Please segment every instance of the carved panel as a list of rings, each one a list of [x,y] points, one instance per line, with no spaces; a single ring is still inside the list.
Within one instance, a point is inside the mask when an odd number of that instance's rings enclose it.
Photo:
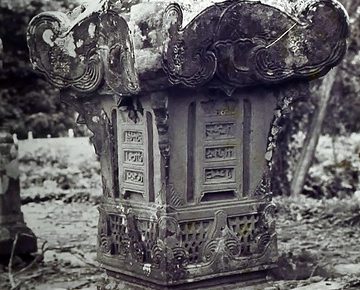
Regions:
[[[202,257],[201,252],[204,245],[206,241],[206,236],[209,228],[212,224],[212,220],[200,220],[198,221],[192,221],[188,222],[180,223],[180,229],[181,245],[186,249],[189,254],[189,263],[194,264],[202,262]]]
[[[248,214],[248,215],[233,217],[228,217],[228,223],[229,227],[235,234],[241,243],[241,252],[243,256],[254,254],[253,246],[255,242],[255,238],[256,228],[258,227],[259,215]]]
[[[124,143],[135,144],[141,144],[142,146],[144,140],[143,133],[142,131],[126,130],[123,135],[124,135]]]
[[[230,160],[236,158],[236,148],[233,146],[226,146],[222,147],[209,147],[205,148],[205,160],[214,161],[226,160]]]
[[[213,92],[209,92],[208,97],[199,99],[196,109],[196,122],[194,138],[195,138],[194,154],[195,170],[195,188],[194,193],[198,195],[196,199],[197,202],[227,199],[229,198],[233,199],[242,195],[242,155],[243,115],[242,100],[238,97],[232,98]]]
[[[144,173],[140,171],[130,170],[125,169],[124,172],[124,179],[125,183],[130,183],[140,185],[144,185]]]
[[[124,162],[126,163],[130,163],[143,165],[144,163],[144,152],[139,150],[132,150],[134,151],[128,150],[124,150]]]
[[[207,183],[220,183],[235,182],[235,168],[206,168],[205,171],[204,175],[205,179],[204,182]]]
[[[118,122],[118,133],[119,139],[117,140],[119,149],[119,177],[122,182],[120,191],[124,198],[129,199],[138,199],[139,197],[148,201],[153,198],[153,177],[154,179],[152,168],[153,164],[152,149],[152,130],[148,130],[152,127],[152,118],[147,118],[148,114],[146,111],[143,116],[139,113],[136,119],[129,118],[129,109],[123,108],[120,113],[121,117]]]
[[[246,259],[256,259],[262,256],[273,239],[273,212],[272,207],[265,207],[262,213],[228,216],[226,212],[221,210],[205,219],[193,220],[178,222],[173,216],[163,216],[154,220],[138,218],[132,213],[106,213],[100,209],[99,232],[101,236],[98,241],[102,242],[100,249],[103,254],[112,257],[118,257],[135,269],[143,269],[146,263],[152,269],[167,269],[166,274],[169,279],[179,280],[187,277],[193,266],[201,268],[216,264],[226,256],[231,261]]]
[[[235,124],[231,122],[219,122],[217,123],[213,122],[215,123],[206,124],[205,127],[205,138],[208,139],[217,139],[217,140],[221,139],[225,139],[234,138],[235,136]]]

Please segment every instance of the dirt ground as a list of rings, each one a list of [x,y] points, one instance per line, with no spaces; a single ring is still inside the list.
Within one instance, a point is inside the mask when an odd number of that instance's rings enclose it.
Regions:
[[[122,282],[117,283],[109,279],[96,261],[97,204],[101,191],[98,163],[91,147],[86,139],[72,140],[52,140],[20,145],[20,156],[22,175],[22,209],[27,224],[37,236],[39,249],[38,262],[24,270],[25,265],[20,259],[14,259],[11,276],[8,267],[0,266],[0,290],[15,289],[57,290],[74,289],[94,290],[117,289],[146,289],[142,287],[135,288]],[[278,269],[272,273],[269,282],[243,289],[238,285],[227,285],[213,289],[282,290],[292,289],[303,290],[323,290],[360,289],[360,190],[352,196],[343,198],[314,199],[302,196],[295,198],[277,196],[274,200],[278,207],[277,218],[277,225],[279,256]],[[352,150],[342,150],[350,154]],[[82,149],[77,151],[73,147]]]
[[[327,289],[360,289],[360,235],[359,226],[353,216],[347,213],[356,201],[352,199],[347,201],[319,201],[302,197],[296,200],[289,198],[275,198],[278,205],[278,220],[277,224],[279,255],[279,269],[273,273],[273,281],[248,288],[240,288],[236,284],[213,289],[267,289],[271,290],[282,289],[316,290]],[[21,269],[21,265],[15,265],[14,280],[16,284],[21,283],[17,289],[56,290],[74,289],[95,290],[106,284],[108,289],[115,288],[115,283],[108,280],[95,260],[97,225],[97,206],[90,202],[82,202],[64,203],[61,199],[37,203],[28,203],[22,207],[28,225],[38,237],[39,248],[46,241],[43,261],[39,263],[24,273],[16,274]],[[8,270],[3,268],[0,277],[0,289],[11,289],[8,277]],[[120,283],[117,289],[131,289],[130,285]]]

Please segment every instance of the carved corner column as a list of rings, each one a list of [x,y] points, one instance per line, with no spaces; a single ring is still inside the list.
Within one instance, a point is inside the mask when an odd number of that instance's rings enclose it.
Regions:
[[[26,226],[21,208],[20,187],[20,175],[18,161],[18,151],[17,146],[14,142],[12,136],[4,130],[0,128],[0,259],[3,258],[7,259],[10,257],[14,241],[17,235],[18,236],[14,253],[17,255],[27,255],[37,251],[37,239],[33,232]]]
[[[341,60],[345,53],[348,30],[347,16],[341,5],[333,0],[285,1],[248,1],[222,2],[215,5],[194,2],[193,13],[183,12],[180,5],[163,2],[148,2],[126,7],[107,1],[97,1],[94,5],[81,6],[66,14],[56,12],[42,13],[31,21],[28,32],[28,42],[32,61],[36,69],[61,89],[61,99],[75,107],[79,114],[78,123],[85,123],[94,134],[92,138],[96,152],[100,157],[104,199],[99,207],[98,259],[109,274],[127,279],[139,284],[153,284],[164,287],[193,287],[199,283],[212,283],[237,279],[244,281],[263,279],[267,270],[275,267],[277,252],[275,225],[275,205],[271,202],[272,190],[269,174],[277,136],[290,105],[296,98],[308,95],[307,82],[324,75]]]

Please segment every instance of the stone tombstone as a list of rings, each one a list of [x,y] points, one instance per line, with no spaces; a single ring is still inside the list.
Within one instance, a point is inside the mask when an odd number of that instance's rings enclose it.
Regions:
[[[136,282],[167,287],[191,284],[190,288],[199,283],[216,283],[234,278],[244,281],[261,279],[276,264],[277,250],[274,215],[275,207],[271,200],[272,191],[269,176],[273,151],[283,117],[294,99],[308,96],[308,82],[324,75],[342,59],[346,51],[346,39],[348,35],[348,17],[342,6],[336,0],[309,0],[213,1],[179,0],[179,4],[162,1],[138,1],[134,4],[124,1],[97,0],[78,7],[66,14],[59,12],[44,12],[32,19],[28,29],[28,43],[33,67],[61,90],[61,99],[79,111],[78,123],[86,124],[93,133],[92,141],[100,158],[104,199],[99,207],[98,246],[98,259],[109,274]]]
[[[14,143],[12,135],[2,128],[0,128],[0,261],[7,261],[11,254],[13,248],[14,246],[14,254],[26,256],[37,251],[37,241],[36,237],[30,229],[26,225],[21,210],[20,187],[20,175],[18,161],[18,152],[17,145]],[[14,244],[16,239],[16,246]]]

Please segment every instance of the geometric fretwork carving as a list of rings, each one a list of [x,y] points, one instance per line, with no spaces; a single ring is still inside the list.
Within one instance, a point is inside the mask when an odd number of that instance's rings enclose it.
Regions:
[[[189,270],[188,266],[195,265],[202,267],[207,267],[217,261],[219,255],[227,255],[230,260],[243,259],[247,257],[257,259],[261,257],[271,241],[274,230],[271,217],[273,213],[272,206],[266,206],[263,213],[239,215],[230,217],[223,211],[217,211],[212,218],[178,223],[176,219],[168,217],[160,218],[156,220],[135,219],[133,214],[111,213],[107,215],[104,211],[100,210],[99,245],[99,252],[109,257],[122,256],[125,262],[129,259],[134,263],[151,265],[156,269],[162,269],[162,267],[173,267],[173,274],[167,278],[177,280],[185,278]]]
[[[139,231],[140,231],[145,250],[145,261],[148,262],[151,260],[151,251],[156,242],[156,240],[158,233],[158,225],[156,222],[147,220],[138,220],[137,222]]]
[[[235,234],[239,238],[241,245],[241,252],[244,256],[253,254],[255,253],[250,251],[255,241],[255,231],[259,217],[258,215],[254,215],[250,214],[250,215],[231,217],[228,218],[228,223],[230,228]]]
[[[189,264],[196,264],[201,262],[202,258],[201,254],[201,250],[206,240],[206,235],[210,226],[212,225],[212,220],[201,220],[199,221],[193,221],[180,224],[181,238],[181,245],[188,251],[189,255]]]
[[[127,233],[126,220],[125,216],[118,215],[114,215],[110,214],[109,217],[109,222],[111,241],[111,254],[114,255],[125,255],[127,252],[129,240],[128,236],[125,234]]]

